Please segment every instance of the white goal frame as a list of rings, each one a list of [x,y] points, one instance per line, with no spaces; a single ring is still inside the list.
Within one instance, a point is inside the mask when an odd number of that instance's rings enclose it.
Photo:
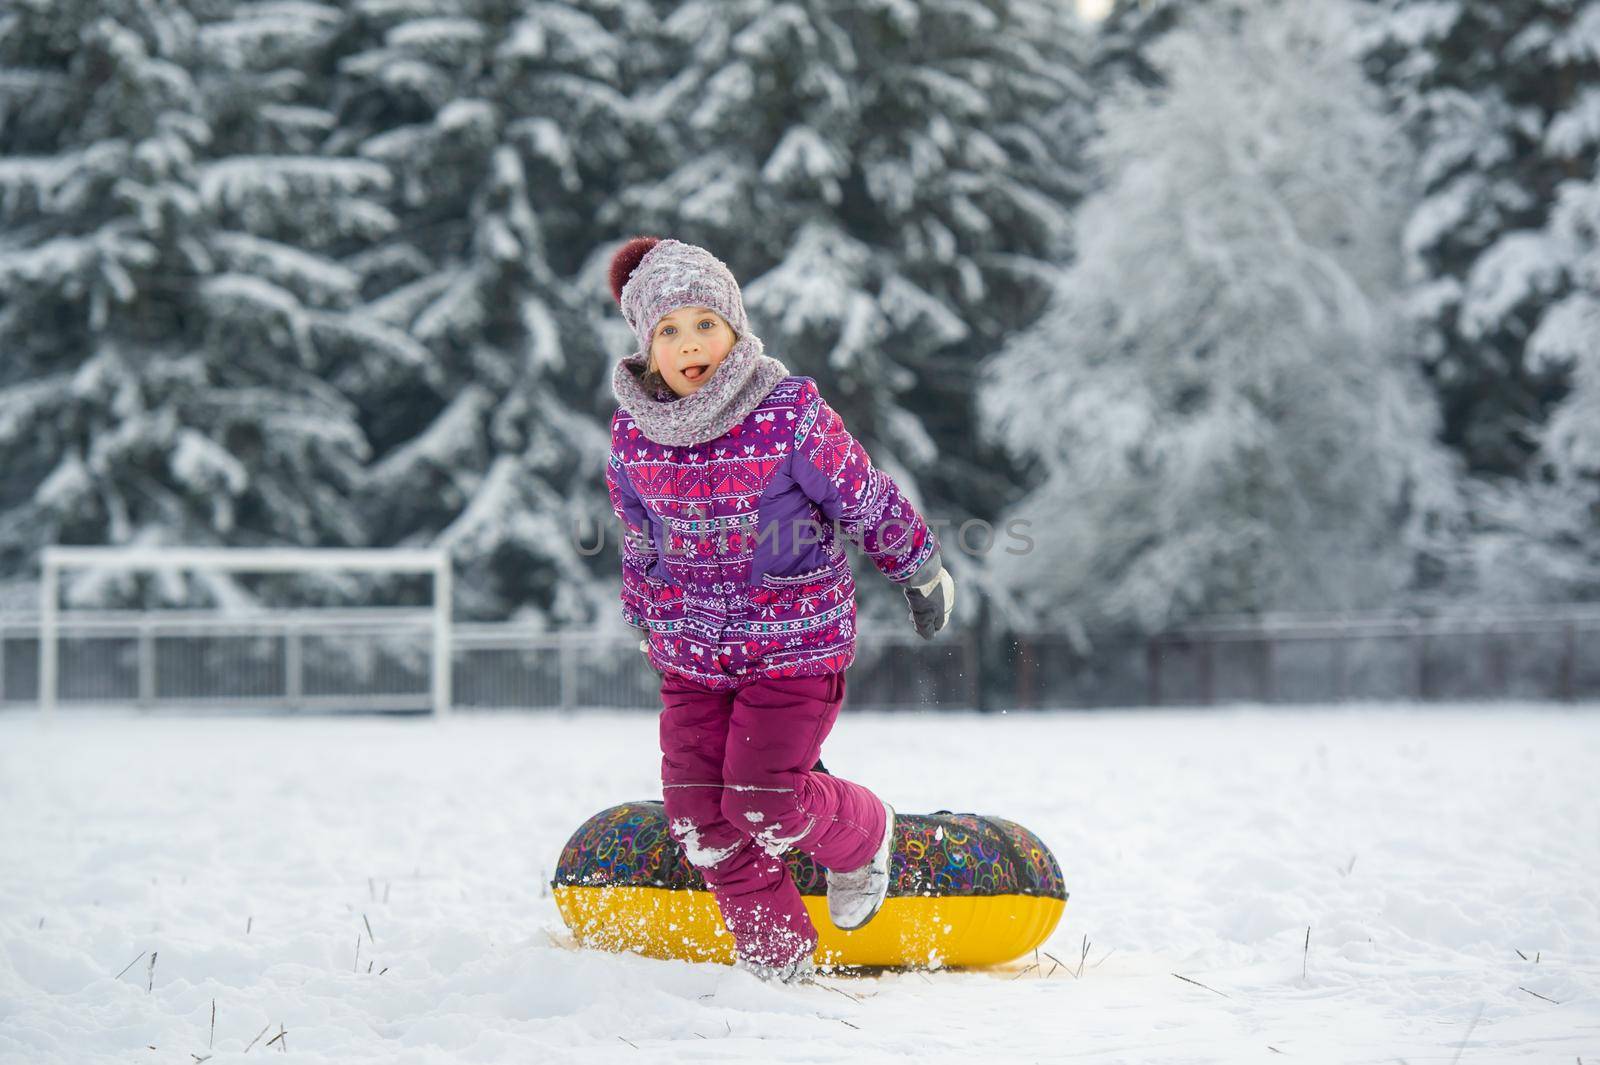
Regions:
[[[301,572],[313,570],[422,573],[432,574],[433,611],[431,701],[435,717],[446,717],[451,710],[452,594],[452,568],[449,553],[442,549],[368,549],[129,547],[86,547],[50,545],[42,550],[39,619],[39,705],[42,716],[53,718],[58,696],[58,621],[60,576],[65,570],[115,567],[140,571],[213,570],[228,572]]]

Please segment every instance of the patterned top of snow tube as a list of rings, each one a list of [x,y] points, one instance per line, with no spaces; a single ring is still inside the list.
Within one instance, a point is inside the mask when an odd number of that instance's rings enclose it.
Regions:
[[[897,814],[890,896],[949,895],[1035,895],[1065,900],[1067,896],[1058,862],[1037,836],[1019,824],[1000,818],[940,811],[930,815]],[[591,817],[567,842],[551,885],[626,885],[705,891],[704,880],[669,834],[662,802],[643,800],[615,806]],[[785,856],[801,895],[826,896],[825,871],[808,856],[792,849]]]
[[[857,966],[992,965],[1011,960],[1041,945],[1057,926],[1067,897],[1057,860],[1037,836],[1019,824],[999,818],[940,811],[930,815],[896,813],[889,896],[880,915],[862,929],[843,933],[826,920],[826,871],[805,854],[791,850],[784,857],[820,935],[817,963]],[[622,804],[594,815],[574,833],[563,850],[551,884],[558,908],[578,942],[586,946],[692,960],[731,960],[731,939],[721,927],[720,913],[701,876],[669,834],[662,802],[647,800]]]

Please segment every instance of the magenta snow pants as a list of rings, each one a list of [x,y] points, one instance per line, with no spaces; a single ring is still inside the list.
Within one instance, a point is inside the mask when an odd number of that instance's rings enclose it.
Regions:
[[[883,837],[887,814],[881,801],[863,786],[812,770],[845,698],[844,674],[789,678],[758,677],[734,690],[711,690],[670,671],[663,675],[660,731],[664,804],[670,832],[711,888],[741,958],[777,966],[814,951],[818,937],[782,856],[790,847],[806,853],[825,869],[852,870],[869,863]]]

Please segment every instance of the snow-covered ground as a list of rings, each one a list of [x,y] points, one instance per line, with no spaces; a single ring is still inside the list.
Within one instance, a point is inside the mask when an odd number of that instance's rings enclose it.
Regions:
[[[905,812],[946,808],[1004,815],[1037,830],[1059,855],[1072,897],[1042,968],[834,978],[821,987],[769,987],[730,969],[573,950],[544,884],[569,832],[598,808],[656,794],[655,717],[606,711],[451,719],[155,717],[64,713],[48,728],[30,715],[0,715],[0,1060],[8,1063],[244,1062],[283,1052],[302,1062],[939,1062],[1244,1062],[1286,1059],[1350,1062],[1600,1062],[1600,706],[1569,708],[1382,708],[1002,715],[847,714],[824,752],[833,771],[870,783]]]

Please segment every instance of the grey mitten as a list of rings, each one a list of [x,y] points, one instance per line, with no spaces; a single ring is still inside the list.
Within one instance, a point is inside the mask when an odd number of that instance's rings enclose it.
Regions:
[[[955,600],[953,579],[943,566],[940,554],[936,551],[904,586],[904,593],[910,607],[910,616],[919,636],[929,640],[948,622]]]

